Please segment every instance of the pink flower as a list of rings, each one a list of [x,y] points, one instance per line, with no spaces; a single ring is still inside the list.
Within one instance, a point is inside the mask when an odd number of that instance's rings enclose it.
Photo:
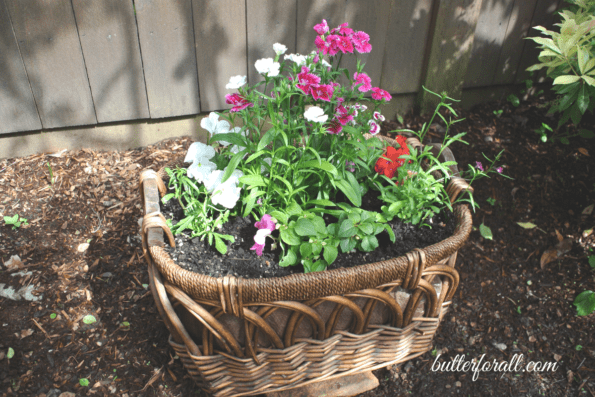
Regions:
[[[328,32],[329,31],[329,27],[326,20],[324,18],[321,23],[316,25],[315,25],[313,29],[315,30],[317,34],[322,35]]]
[[[503,168],[502,167],[498,167],[497,166],[496,171],[501,174],[503,172]]]
[[[369,43],[370,38],[368,34],[362,31],[359,31],[354,33],[351,37],[354,46],[357,51],[361,53],[369,53],[373,47]]]
[[[338,38],[336,41],[338,47],[341,52],[346,53],[353,53],[354,49],[353,43],[352,42],[350,38],[345,36],[338,36]]]
[[[353,77],[355,81],[353,86],[360,84],[362,84],[357,88],[361,92],[366,92],[372,89],[371,82],[371,78],[365,73],[359,73],[355,72]]]
[[[323,52],[324,55],[328,54],[330,46],[330,43],[326,41],[325,40],[322,36],[317,36],[315,40],[315,44],[318,50],[319,51]]]
[[[380,130],[380,126],[373,120],[369,120],[368,123],[370,127],[370,131],[369,129],[370,134],[374,135],[378,133]]]
[[[373,114],[373,118],[377,121],[381,122],[385,121],[385,118],[380,112],[376,111]]]
[[[301,90],[307,95],[310,94],[311,88],[313,85],[317,85],[321,81],[320,77],[313,74],[309,73],[309,69],[303,65],[301,73],[297,74],[297,82],[296,86]]]
[[[376,100],[380,100],[385,99],[388,101],[390,101],[392,97],[388,92],[378,87],[374,87],[373,89],[372,87],[372,98]]]
[[[355,170],[355,163],[350,161],[346,161],[346,170],[351,171],[349,172],[354,172]]]
[[[255,227],[259,229],[254,237],[255,244],[249,250],[255,250],[258,256],[262,256],[262,253],[265,246],[266,238],[268,236],[276,229],[276,225],[271,216],[267,214],[264,214],[260,221],[255,223]]]
[[[335,29],[342,35],[349,36],[353,34],[354,33],[353,29],[349,28],[348,27],[348,23],[344,23]]]
[[[330,102],[333,95],[334,89],[331,85],[318,84],[314,84],[312,85],[311,86],[311,93],[314,99],[317,100],[321,100]]]
[[[331,35],[327,36],[326,41],[326,46],[324,50],[323,48],[323,54],[332,56],[336,55],[339,51],[340,50],[339,46],[340,36],[331,34]]]
[[[483,166],[481,162],[476,161],[476,169],[477,167],[480,171],[484,171],[484,170]]]
[[[239,94],[237,93],[233,93],[235,94],[228,94],[225,96],[226,100],[226,104],[230,104],[235,106],[229,111],[232,112],[236,112],[245,109],[245,108],[254,106],[253,103],[249,102],[243,97]]]
[[[262,229],[267,229],[271,231],[275,230],[276,226],[275,222],[273,221],[271,216],[268,214],[264,214],[260,221],[255,223],[255,228],[256,226],[259,230]]]
[[[334,119],[332,121],[331,119],[330,125],[327,129],[328,133],[333,134],[338,134],[342,131],[342,127],[338,120]]]
[[[345,125],[349,122],[353,120],[354,116],[350,113],[350,111],[341,104],[341,105],[337,106],[336,111],[336,118],[340,123],[341,125]]]

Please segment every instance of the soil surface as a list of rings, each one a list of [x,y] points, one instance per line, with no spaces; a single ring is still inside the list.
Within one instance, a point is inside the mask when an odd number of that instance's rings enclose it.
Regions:
[[[293,266],[283,267],[278,265],[282,252],[280,248],[271,251],[271,239],[267,239],[263,255],[259,257],[250,249],[254,244],[253,238],[257,230],[254,224],[257,221],[250,216],[242,218],[238,216],[223,225],[219,233],[234,236],[234,243],[226,243],[228,250],[225,256],[218,252],[213,245],[209,245],[206,238],[202,241],[197,237],[192,238],[189,230],[175,236],[175,249],[166,244],[165,249],[176,263],[186,270],[215,277],[222,277],[228,275],[240,276],[246,278],[259,278],[280,277],[303,272],[305,268],[299,263]],[[440,242],[453,234],[455,226],[454,215],[447,209],[427,219],[424,222],[435,227],[406,224],[395,217],[389,224],[395,236],[395,243],[392,242],[386,230],[377,235],[379,247],[370,253],[357,250],[345,253],[340,250],[336,259],[327,269],[349,267],[378,262],[404,255],[415,248],[422,248]],[[164,204],[160,203],[161,211],[167,219],[171,219],[174,225],[184,217],[184,210],[175,198]],[[369,192],[362,200],[362,209],[369,211],[379,211],[383,202],[376,198],[377,192]],[[325,215],[327,224],[337,222],[337,218]],[[273,238],[279,239],[279,231],[272,231]]]
[[[595,314],[579,318],[572,302],[581,291],[595,289],[594,274],[587,261],[595,245],[595,235],[587,231],[595,226],[595,215],[587,209],[595,200],[595,140],[572,137],[569,145],[540,141],[535,131],[544,122],[554,127],[558,119],[548,117],[542,104],[549,98],[538,96],[515,107],[507,102],[495,102],[459,112],[466,120],[455,125],[452,132],[467,131],[468,147],[457,143],[451,147],[461,167],[482,160],[481,152],[491,157],[503,149],[504,172],[515,179],[486,178],[474,183],[476,201],[482,206],[474,215],[474,230],[456,260],[462,281],[435,338],[433,350],[412,361],[375,372],[381,386],[361,396],[456,395],[491,396],[595,396]],[[191,139],[183,138],[124,152],[71,151],[0,160],[0,215],[19,215],[29,221],[14,229],[0,221],[0,285],[4,290],[8,285],[24,296],[21,300],[0,296],[0,396],[57,396],[67,391],[79,396],[202,396],[167,342],[168,334],[147,288],[148,277],[140,243],[138,220],[142,216],[137,181],[143,168],[158,169],[173,158],[184,155]],[[557,363],[556,371],[481,371],[475,381],[471,371],[432,370],[458,356],[466,361],[480,360],[485,361],[509,362],[522,353],[525,362]],[[384,125],[384,132],[401,127],[417,129],[430,117],[406,115],[403,125],[394,121]],[[478,228],[483,224],[492,230],[493,239],[482,238]],[[430,139],[441,141],[441,127],[432,127]],[[593,130],[595,121],[585,118],[581,127]],[[517,222],[531,222],[536,227],[524,228]],[[88,323],[90,314],[97,322]]]

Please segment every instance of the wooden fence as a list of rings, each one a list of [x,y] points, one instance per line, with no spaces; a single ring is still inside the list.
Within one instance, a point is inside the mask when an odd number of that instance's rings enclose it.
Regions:
[[[437,90],[445,86],[460,94],[461,89],[518,83],[527,77],[523,70],[536,61],[537,53],[532,42],[523,39],[534,25],[551,25],[559,0],[207,0],[0,0],[0,134],[135,120],[182,116],[226,108],[224,95],[233,91],[224,89],[231,75],[247,75],[251,83],[258,78],[253,65],[257,59],[274,56],[272,46],[276,41],[285,44],[289,53],[308,53],[315,49],[313,25],[326,18],[331,26],[347,21],[354,29],[369,32],[374,49],[362,57],[374,84],[394,94],[419,93],[422,84]],[[346,64],[355,66],[352,57]]]

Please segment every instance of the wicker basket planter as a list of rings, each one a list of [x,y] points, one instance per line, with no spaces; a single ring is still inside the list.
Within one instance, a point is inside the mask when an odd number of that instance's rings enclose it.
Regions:
[[[143,247],[148,266],[152,292],[159,311],[171,334],[169,341],[191,375],[201,388],[215,396],[241,396],[282,391],[344,376],[363,373],[417,357],[430,349],[433,337],[459,284],[459,276],[454,267],[458,250],[467,239],[473,224],[468,206],[455,206],[456,228],[452,236],[436,244],[412,251],[401,257],[370,264],[321,272],[266,279],[246,279],[230,276],[215,278],[187,271],[178,266],[163,249],[165,233],[170,244],[175,242],[159,209],[159,193],[165,194],[164,173],[147,170],[141,176],[140,186],[145,215],[142,229]],[[452,201],[463,189],[471,189],[464,180],[455,176],[450,178],[447,189]],[[419,141],[410,139],[408,143],[418,147]]]

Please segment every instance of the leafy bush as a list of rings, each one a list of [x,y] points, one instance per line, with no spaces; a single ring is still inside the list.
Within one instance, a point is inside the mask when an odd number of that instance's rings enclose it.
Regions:
[[[559,13],[564,21],[554,25],[559,27],[559,32],[548,30],[541,26],[533,27],[551,38],[539,37],[528,38],[538,43],[538,47],[542,50],[538,57],[539,63],[528,68],[528,72],[546,68],[548,77],[553,79],[553,90],[561,96],[551,105],[550,113],[562,113],[558,128],[570,120],[576,125],[580,123],[582,116],[588,111],[592,113],[595,106],[595,0],[566,0],[574,5]]]

